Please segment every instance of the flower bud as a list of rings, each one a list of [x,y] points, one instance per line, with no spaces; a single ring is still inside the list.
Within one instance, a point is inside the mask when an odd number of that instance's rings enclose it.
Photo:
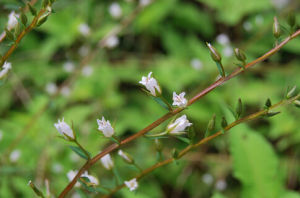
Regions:
[[[288,99],[294,96],[296,90],[296,86],[295,86],[289,91],[288,92],[286,96],[287,100]]]
[[[281,112],[267,112],[266,116],[268,117],[272,117],[280,113]]]
[[[270,98],[268,98],[265,103],[265,107],[268,108],[272,106],[272,104]]]
[[[224,130],[228,125],[228,124],[225,117],[223,115],[221,123],[221,126]]]
[[[210,121],[209,121],[206,132],[205,133],[205,137],[208,137],[210,132],[214,130],[215,128],[216,115],[214,114]]]
[[[280,25],[278,21],[277,17],[274,17],[273,28],[273,34],[276,39],[278,39],[281,35]]]
[[[123,150],[119,150],[118,153],[119,157],[120,155],[124,161],[129,164],[133,164],[134,162],[133,158],[127,153],[122,151]]]
[[[243,51],[238,48],[235,48],[234,51],[235,55],[238,60],[243,62],[243,64],[246,60],[246,57]]]
[[[207,47],[209,48],[210,54],[212,58],[215,62],[221,62],[221,56],[217,50],[209,43],[206,43]]]
[[[162,143],[161,142],[157,137],[155,140],[155,147],[157,151],[157,152],[161,152],[163,147]]]
[[[36,25],[38,28],[40,26],[47,21],[48,17],[48,15],[45,15],[40,18],[39,19]]]
[[[43,193],[35,186],[31,180],[28,182],[28,186],[29,184],[30,188],[32,188],[32,189],[38,197],[44,197]]]
[[[241,115],[243,111],[243,107],[241,99],[239,97],[238,102],[236,109],[236,119],[240,118]]]
[[[179,154],[176,148],[175,147],[172,151],[172,157],[175,159],[177,159]]]
[[[28,3],[27,4],[29,9],[32,15],[35,16],[37,15],[37,12],[35,8],[30,5],[32,4]]]
[[[26,26],[28,20],[26,15],[23,13],[21,13],[21,16],[20,16],[22,24]]]
[[[290,12],[289,12],[287,21],[290,27],[293,28],[296,24],[296,20],[295,13],[296,12],[292,11]]]
[[[5,29],[6,37],[10,40],[14,41],[14,36],[12,32],[7,29]]]
[[[295,106],[299,108],[300,108],[300,100],[295,100],[294,103]]]

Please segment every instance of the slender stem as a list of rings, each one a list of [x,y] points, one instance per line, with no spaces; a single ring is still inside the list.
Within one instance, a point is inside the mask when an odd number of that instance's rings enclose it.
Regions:
[[[65,197],[75,184],[77,179],[84,171],[88,169],[100,159],[105,155],[112,152],[122,146],[134,140],[155,128],[168,119],[184,110],[180,108],[177,108],[172,111],[167,113],[137,133],[121,141],[121,145],[113,144],[109,146],[101,152],[92,158],[89,163],[87,163],[83,166],[81,168],[78,173],[68,185],[64,189],[59,196],[59,198]],[[293,34],[287,38],[281,43],[273,48],[269,51],[260,57],[249,63],[245,66],[245,70],[238,68],[227,76],[218,80],[202,91],[200,92],[188,101],[188,106],[192,105],[195,102],[216,88],[233,78],[247,69],[268,58],[281,49],[285,45],[290,41],[300,35],[300,29]]]
[[[74,141],[77,146],[78,144],[78,146],[85,154],[88,158],[88,162],[91,158],[90,155],[86,150],[77,140],[76,138]]]
[[[34,17],[30,25],[28,26],[20,33],[15,41],[15,42],[3,56],[0,61],[0,68],[1,68],[3,64],[9,57],[14,51],[17,47],[18,45],[26,34],[30,32],[36,25],[39,19],[47,10],[44,8],[42,8],[39,12],[36,17]]]
[[[245,122],[256,119],[263,115],[267,114],[269,109],[273,109],[283,105],[289,104],[296,100],[300,98],[300,94],[298,94],[298,95],[294,97],[287,100],[283,100],[272,106],[268,109],[264,109],[235,121],[223,129],[219,131],[214,134],[207,137],[192,145],[190,145],[185,148],[179,153],[177,158],[175,159],[177,160],[181,158],[190,151],[214,139],[219,136],[223,135],[223,130],[228,131],[232,128],[244,122]],[[166,165],[169,164],[175,160],[174,158],[170,158],[160,162],[159,162],[148,168],[149,169],[142,170],[140,174],[135,177],[138,180],[142,178],[152,172],[158,168]],[[111,192],[109,195],[105,195],[102,197],[109,197],[116,192],[125,186],[126,185],[122,184],[111,190]]]

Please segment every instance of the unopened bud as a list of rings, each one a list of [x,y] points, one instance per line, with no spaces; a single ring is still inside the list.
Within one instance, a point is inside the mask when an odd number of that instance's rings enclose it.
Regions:
[[[300,100],[295,100],[294,103],[296,107],[300,108]]]
[[[268,108],[272,106],[272,102],[271,102],[270,98],[268,98],[265,103],[265,107]]]
[[[267,112],[266,116],[268,117],[272,117],[280,113],[281,112]]]
[[[42,4],[45,9],[49,4],[49,0],[43,0]]]
[[[243,107],[241,99],[239,97],[238,102],[236,109],[236,119],[239,119],[242,114],[243,110]]]
[[[46,16],[42,16],[38,21],[36,26],[39,27],[40,26],[47,21],[48,17],[48,15],[44,15]]]
[[[273,28],[273,34],[276,39],[278,39],[281,35],[280,25],[278,21],[277,17],[274,17]]]
[[[221,62],[221,56],[217,50],[209,43],[206,43],[207,47],[209,48],[210,54],[212,58],[215,62]]]
[[[223,115],[221,123],[221,126],[224,130],[228,125],[228,124],[225,117]]]
[[[296,20],[295,13],[296,12],[292,11],[290,12],[289,12],[287,21],[290,27],[293,28],[296,24]]]
[[[20,16],[22,24],[26,26],[28,19],[27,21],[27,16],[23,13],[21,13],[21,16]]]
[[[32,4],[28,3],[27,4],[29,9],[32,15],[35,16],[37,15],[37,12],[35,8],[30,5]]]
[[[32,189],[38,197],[45,197],[41,191],[35,186],[31,180],[28,182],[28,184]]]
[[[175,147],[172,151],[172,157],[175,159],[179,158],[178,157],[178,152]]]
[[[133,164],[134,162],[133,158],[127,153],[122,151],[123,150],[119,150],[118,153],[119,157],[120,155],[124,161],[129,164]]]
[[[287,93],[286,98],[288,99],[294,96],[296,90],[296,86],[295,86]]]
[[[246,57],[243,51],[238,48],[235,48],[234,51],[235,55],[238,60],[243,62],[243,64],[246,60]]]
[[[210,121],[209,121],[205,135],[205,137],[208,137],[210,132],[214,130],[215,128],[216,115],[214,114]]]

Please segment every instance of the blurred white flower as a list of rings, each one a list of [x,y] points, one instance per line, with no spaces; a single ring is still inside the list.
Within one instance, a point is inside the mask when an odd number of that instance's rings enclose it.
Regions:
[[[69,87],[67,86],[65,86],[61,88],[60,92],[64,97],[68,97],[70,95],[71,91]]]
[[[76,193],[72,194],[71,198],[81,198],[81,195],[79,193],[75,192]]]
[[[5,62],[2,67],[2,70],[0,72],[0,79],[7,75],[7,73],[10,72],[8,71],[12,69],[11,63],[9,62]]]
[[[49,84],[48,82],[45,89],[48,94],[52,95],[56,93],[57,89],[57,85],[55,83],[51,82]]]
[[[216,41],[220,44],[223,45],[229,45],[230,44],[230,40],[228,36],[229,35],[227,35],[223,33],[221,34],[220,34],[216,37]]]
[[[186,115],[184,115],[178,118],[172,123],[168,125],[167,130],[169,134],[177,135],[183,133],[186,128],[192,125],[192,123],[190,123],[187,119]]]
[[[259,26],[263,24],[264,20],[263,16],[262,15],[258,15],[255,17],[255,21],[256,25],[257,25]]]
[[[248,32],[252,30],[253,27],[251,23],[247,21],[243,23],[243,27],[247,32],[248,30]]]
[[[115,2],[113,3],[109,6],[109,12],[112,17],[116,19],[120,18],[122,15],[122,10],[119,4]]]
[[[133,161],[129,155],[128,157],[128,154],[124,152],[120,149],[118,152],[118,155],[122,157],[127,163],[133,163]]]
[[[13,150],[10,155],[9,158],[11,162],[15,162],[18,161],[19,157],[20,159],[21,154],[20,150]]]
[[[271,2],[275,8],[280,10],[281,9],[285,8],[286,7],[290,4],[291,1],[289,0],[271,0]]]
[[[68,61],[63,64],[63,68],[66,72],[70,73],[74,71],[75,67],[74,63],[70,61]]]
[[[69,139],[73,140],[75,139],[73,131],[70,126],[66,123],[64,121],[64,117],[61,122],[59,119],[57,124],[56,122],[54,125],[60,134],[67,140],[69,140]]]
[[[139,0],[139,5],[143,7],[147,6],[148,5],[151,3],[151,0]]]
[[[153,72],[150,72],[147,77],[143,76],[141,81],[139,81],[139,83],[145,86],[148,91],[150,91],[150,92],[153,96],[157,96],[157,93],[161,94],[161,89],[157,82],[157,80],[155,78],[151,77],[152,73]]]
[[[195,58],[193,58],[192,60],[191,58],[190,64],[193,68],[197,70],[201,70],[203,68],[203,64],[199,59]]]
[[[86,77],[87,77],[91,76],[93,72],[93,68],[89,65],[87,65],[83,67],[82,71],[82,75]]]
[[[202,176],[202,180],[205,184],[210,185],[212,184],[214,179],[212,175],[208,173],[206,173]]]
[[[78,172],[76,169],[75,171],[71,170],[67,173],[67,177],[69,181],[72,181],[75,176],[76,176]],[[78,182],[76,182],[75,187],[79,187],[80,185],[80,183]]]
[[[130,191],[133,191],[137,189],[138,187],[137,179],[135,177],[134,179],[127,181],[124,182],[127,187],[128,187]]]
[[[52,171],[56,173],[61,173],[63,169],[63,166],[59,163],[54,163],[52,166]]]
[[[226,45],[223,49],[222,51],[224,56],[227,57],[229,57],[233,55],[233,50],[231,46],[230,45]]]
[[[186,107],[188,101],[187,100],[184,96],[185,96],[185,92],[183,92],[178,95],[177,96],[176,92],[173,92],[173,104],[171,105],[181,107]]]
[[[114,48],[119,45],[119,38],[117,36],[113,35],[109,37],[105,40],[105,46],[110,49]]]
[[[215,188],[220,191],[224,191],[227,187],[227,184],[225,180],[221,179],[222,180],[218,180],[215,185]]]
[[[107,170],[111,170],[114,166],[114,164],[110,155],[111,154],[107,154],[105,155],[101,158],[101,162],[105,169],[106,168]]]
[[[8,17],[7,28],[9,30],[10,30],[16,27],[18,23],[17,17],[18,19],[19,17],[19,15],[14,12],[16,11],[12,11],[12,13],[11,11]]]
[[[107,122],[103,116],[102,115],[102,120],[97,119],[98,126],[98,130],[102,131],[103,135],[106,137],[112,137],[114,134],[114,130],[109,121],[108,119]]]
[[[90,34],[90,27],[85,23],[81,23],[78,28],[79,32],[84,36],[89,36]]]
[[[97,178],[91,175],[90,176],[86,170],[81,176],[82,177],[87,177],[89,180],[91,184],[92,182],[92,185],[99,185],[99,182]]]
[[[87,46],[81,46],[78,51],[79,55],[83,57],[88,55],[88,54],[90,50]]]
[[[0,141],[1,141],[3,137],[3,133],[1,129],[0,131]]]

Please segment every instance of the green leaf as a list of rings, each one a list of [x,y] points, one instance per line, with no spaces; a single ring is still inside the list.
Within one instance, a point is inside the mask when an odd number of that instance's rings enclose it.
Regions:
[[[122,181],[123,181],[121,177],[117,168],[115,166],[112,170],[114,174],[116,181],[117,185],[119,185],[123,183]]]
[[[75,146],[69,146],[73,151],[81,157],[87,160],[88,160],[88,159],[90,156],[86,156],[85,152],[79,147]],[[88,154],[90,155],[90,153]]]
[[[162,99],[158,97],[151,96],[153,100],[155,100],[159,105],[168,110],[170,109],[168,107]]]
[[[191,142],[191,140],[187,138],[179,136],[175,136],[177,139],[185,143],[190,144]]]
[[[244,126],[240,126],[231,130],[230,137],[230,149],[233,159],[233,163],[234,175],[242,184],[243,188],[241,197],[246,198],[266,197],[267,198],[280,197],[283,190],[283,183],[279,175],[279,163],[278,159],[273,150],[271,146],[260,134],[252,132],[251,130]]]

